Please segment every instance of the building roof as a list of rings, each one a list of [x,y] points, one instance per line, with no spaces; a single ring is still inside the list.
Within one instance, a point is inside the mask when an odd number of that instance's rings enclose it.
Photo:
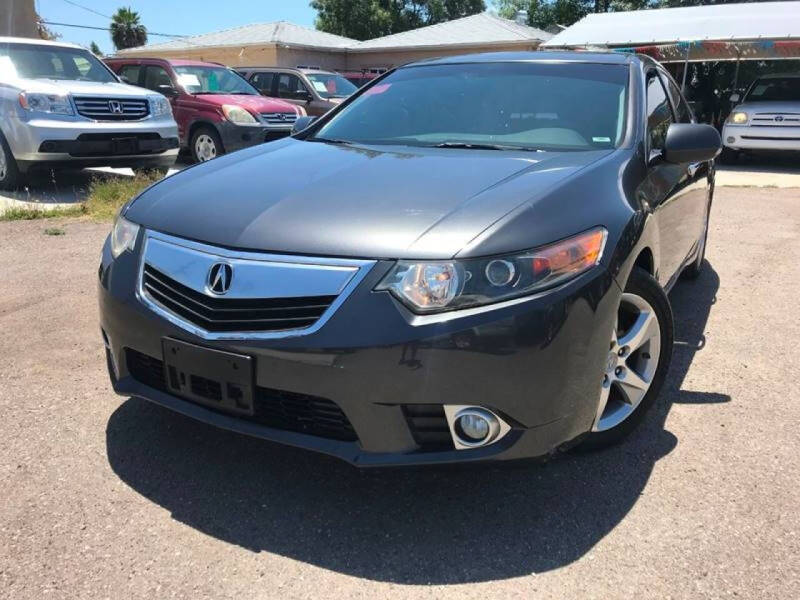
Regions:
[[[635,11],[590,14],[543,44],[544,47],[627,46],[708,40],[723,41],[762,40],[800,38],[800,2],[796,1],[729,4],[721,4]]]
[[[153,51],[184,50],[198,48],[257,45],[274,43],[292,46],[331,48],[343,48],[356,42],[356,40],[315,30],[284,21],[252,24],[225,30],[175,39],[167,42],[152,44],[120,51],[120,55],[147,53]]]
[[[507,43],[531,41],[544,41],[554,37],[550,33],[484,12],[475,15],[361,42],[354,43],[348,47],[348,51],[385,50],[404,50],[429,47],[454,46],[470,46],[497,43]]]

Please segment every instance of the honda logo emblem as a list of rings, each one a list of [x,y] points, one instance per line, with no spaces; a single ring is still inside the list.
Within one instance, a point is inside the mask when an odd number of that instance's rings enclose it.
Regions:
[[[109,100],[108,105],[109,109],[112,114],[122,114],[123,110],[120,101],[114,100]]]
[[[216,295],[224,295],[229,291],[232,279],[233,273],[231,265],[224,263],[215,263],[210,269],[208,274],[207,283],[209,291]]]

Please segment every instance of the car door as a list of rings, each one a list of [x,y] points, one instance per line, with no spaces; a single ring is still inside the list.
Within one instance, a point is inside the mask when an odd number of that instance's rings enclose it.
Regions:
[[[689,253],[694,254],[697,245],[705,234],[705,230],[713,189],[714,174],[713,169],[713,161],[691,163],[687,164],[687,175],[689,179],[686,189],[683,193],[687,196],[686,201],[688,224],[694,224],[694,233],[691,238],[692,244]],[[680,123],[690,123],[695,121],[693,114],[687,102],[681,93],[677,84],[668,73],[660,69],[659,73],[666,88],[672,105],[676,121]]]
[[[696,222],[691,197],[687,194],[692,180],[689,174],[689,165],[669,163],[664,160],[664,145],[668,128],[675,120],[671,103],[657,70],[653,68],[646,73],[646,114],[647,174],[642,184],[642,194],[655,214],[659,236],[659,266],[658,279],[662,285],[669,286],[677,275],[696,241]]]
[[[291,103],[305,108],[310,102],[313,97],[312,93],[306,87],[298,76],[292,73],[279,73],[276,78],[277,82],[277,97]]]
[[[187,123],[191,121],[191,115],[192,109],[187,107],[185,102],[181,101],[182,92],[175,79],[163,65],[157,64],[145,64],[142,86],[157,92],[164,94],[170,102],[173,110],[173,116],[178,126],[179,136],[184,144],[187,142],[186,137],[186,131]],[[169,86],[169,88],[163,86]]]
[[[117,73],[120,77],[125,79],[131,85],[142,87],[142,83],[143,69],[139,63],[127,63],[120,67]]]

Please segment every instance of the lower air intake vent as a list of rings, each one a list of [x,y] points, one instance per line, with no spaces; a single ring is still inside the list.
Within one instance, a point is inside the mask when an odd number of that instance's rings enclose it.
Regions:
[[[403,411],[414,439],[422,451],[438,451],[455,449],[442,405],[430,404],[419,404],[417,405],[403,405]]]

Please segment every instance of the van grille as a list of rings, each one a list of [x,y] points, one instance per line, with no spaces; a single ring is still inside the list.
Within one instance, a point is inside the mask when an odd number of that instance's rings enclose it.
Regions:
[[[150,298],[181,318],[209,332],[257,332],[302,329],[312,326],[330,306],[337,296],[320,296],[250,299],[213,298],[185,286],[145,263],[142,284],[144,291]]]
[[[104,97],[75,97],[74,99],[77,110],[80,115],[94,120],[107,121],[122,121],[139,120],[149,116],[149,105],[147,99],[118,98]]]
[[[297,432],[324,438],[345,441],[357,441],[357,436],[350,422],[339,406],[330,400],[319,397],[256,386],[254,396],[254,412],[253,416],[236,414],[236,418],[264,425],[271,428]],[[143,384],[165,393],[169,393],[166,382],[163,361],[126,347],[126,360],[128,371],[133,378]],[[202,383],[198,381],[197,385],[211,386],[220,385],[216,382],[204,379]],[[215,393],[213,389],[205,389],[211,396]]]

